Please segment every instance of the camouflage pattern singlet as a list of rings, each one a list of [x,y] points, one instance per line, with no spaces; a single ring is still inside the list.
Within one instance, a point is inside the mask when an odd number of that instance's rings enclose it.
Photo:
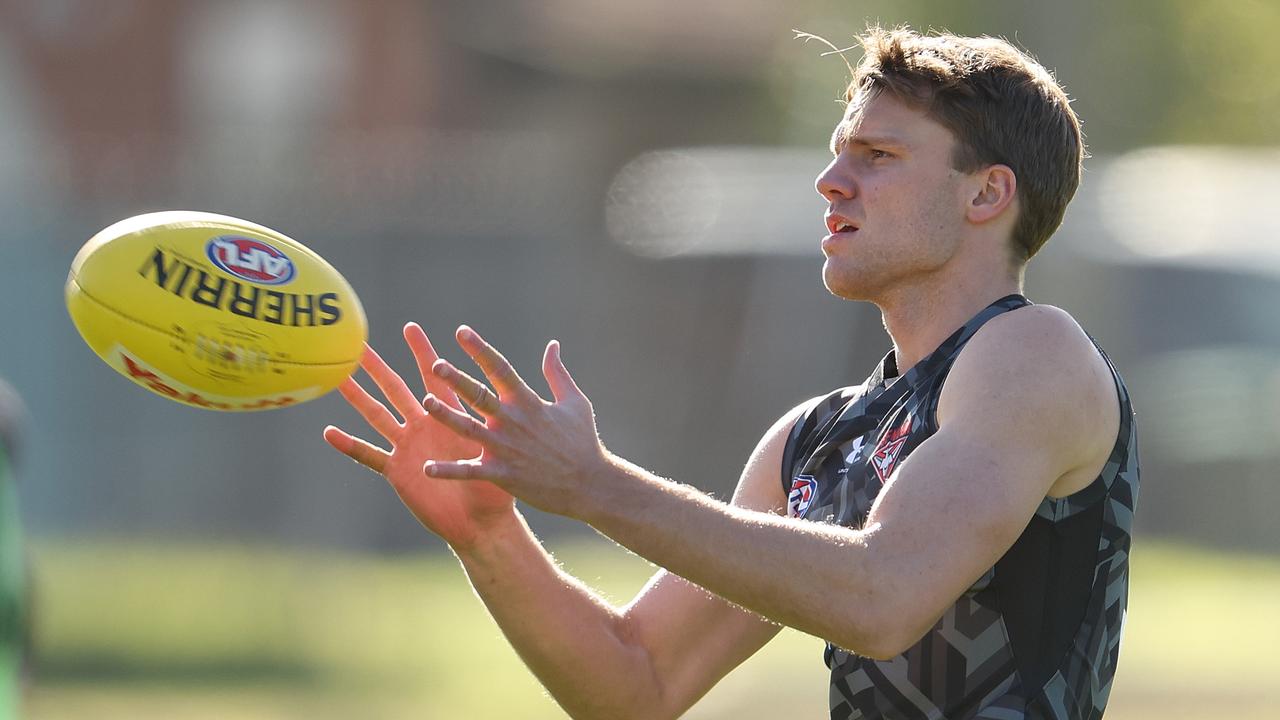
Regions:
[[[1013,720],[1017,719],[1080,720],[1101,718],[1112,686],[1127,599],[1131,523],[1139,479],[1132,406],[1122,380],[1111,365],[1120,404],[1120,428],[1110,457],[1100,475],[1084,489],[1065,498],[1045,498],[1014,546],[976,581],[914,646],[889,661],[870,660],[829,644],[823,656],[831,672],[830,703],[832,720]],[[997,300],[966,323],[933,352],[900,377],[891,351],[863,385],[839,390],[813,402],[790,432],[782,468],[790,516],[860,528],[889,475],[918,445],[937,431],[936,409],[945,378],[964,345],[989,318],[1032,304],[1019,294]]]

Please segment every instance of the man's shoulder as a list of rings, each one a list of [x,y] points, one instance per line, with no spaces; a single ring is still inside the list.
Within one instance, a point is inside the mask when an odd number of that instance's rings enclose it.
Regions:
[[[1050,334],[1056,336],[1077,336],[1087,339],[1088,337],[1078,321],[1067,310],[1048,304],[1028,304],[996,316],[986,323],[974,336],[975,341],[983,336],[994,337],[1032,333]]]
[[[1042,435],[1063,450],[1068,456],[1093,455],[1095,450],[1107,444],[1110,423],[1098,421],[1116,414],[1116,391],[1110,367],[1090,337],[1067,311],[1048,305],[1031,305],[998,315],[980,329],[960,353],[945,382],[937,410],[940,426],[952,419],[975,421],[1030,437]]]
[[[961,371],[969,371],[977,377],[992,376],[996,379],[1015,381],[1025,377],[1052,387],[1066,385],[1089,375],[1080,371],[1092,366],[1107,366],[1092,339],[1075,319],[1066,311],[1055,306],[1038,304],[1023,307],[994,317],[978,330],[958,356],[956,364]]]

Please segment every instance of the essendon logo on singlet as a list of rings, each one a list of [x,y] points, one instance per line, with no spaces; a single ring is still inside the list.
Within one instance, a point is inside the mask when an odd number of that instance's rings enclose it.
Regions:
[[[814,498],[816,493],[816,481],[812,475],[801,475],[794,478],[788,498],[787,513],[788,517],[803,517]]]
[[[896,428],[886,433],[881,439],[871,457],[871,462],[882,483],[887,481],[895,468],[902,449],[907,440],[913,424],[913,419],[909,414],[906,419]]]

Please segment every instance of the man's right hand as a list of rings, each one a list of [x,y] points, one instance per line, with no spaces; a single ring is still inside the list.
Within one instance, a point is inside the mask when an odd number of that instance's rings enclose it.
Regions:
[[[479,458],[481,446],[448,430],[430,415],[401,377],[368,345],[360,363],[404,421],[400,420],[351,377],[338,387],[341,394],[392,447],[390,452],[331,425],[324,429],[324,439],[335,449],[386,478],[406,506],[425,527],[459,550],[467,548],[492,526],[516,520],[513,496],[485,480],[456,481],[429,477],[422,471],[426,460],[451,461]],[[438,357],[423,329],[414,322],[404,327],[404,337],[415,358],[426,391],[456,409],[463,410],[456,396],[430,370]]]

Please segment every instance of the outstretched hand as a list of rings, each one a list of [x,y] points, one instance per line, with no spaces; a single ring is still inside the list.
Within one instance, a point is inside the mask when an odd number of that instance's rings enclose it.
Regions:
[[[506,359],[472,329],[462,325],[456,335],[459,344],[482,370],[493,389],[442,359],[432,363],[431,373],[447,386],[445,393],[431,392],[424,403],[428,413],[464,441],[480,446],[479,456],[465,459],[429,458],[422,468],[432,478],[490,482],[543,510],[573,517],[594,481],[608,466],[607,454],[598,437],[592,405],[563,364],[558,341],[550,341],[544,353],[542,370],[555,400],[549,403],[530,388]],[[460,398],[483,419],[479,421],[450,400]]]
[[[374,398],[352,377],[338,387],[343,397],[392,446],[390,452],[334,426],[325,427],[324,438],[335,449],[386,478],[401,499],[422,524],[455,547],[467,545],[492,524],[514,517],[514,503],[511,494],[490,483],[471,483],[428,477],[422,471],[427,460],[452,461],[483,457],[480,443],[447,429],[441,422],[444,407],[453,412],[463,412],[450,387],[430,371],[439,358],[422,328],[413,322],[404,327],[404,337],[414,356],[426,391],[439,409],[428,411],[400,376],[368,345],[360,364],[403,420],[399,419],[385,405]]]

